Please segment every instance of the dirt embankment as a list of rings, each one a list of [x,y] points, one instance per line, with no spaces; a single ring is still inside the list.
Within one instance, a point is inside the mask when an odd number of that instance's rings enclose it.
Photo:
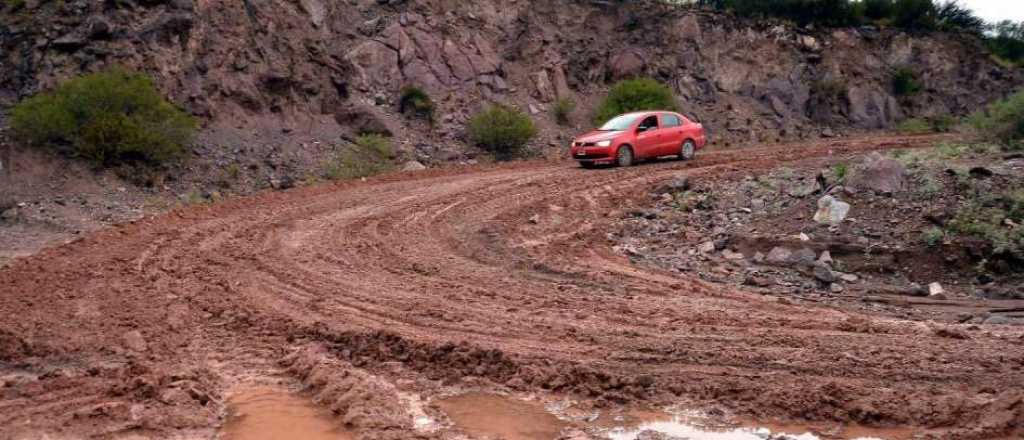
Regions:
[[[627,402],[681,403],[748,416],[914,426],[959,438],[988,438],[1021,433],[1024,353],[1021,330],[1010,327],[915,323],[803,303],[793,304],[736,287],[709,284],[694,277],[635,266],[610,249],[611,213],[645,202],[647,187],[682,173],[697,177],[732,171],[764,169],[807,157],[927,144],[930,139],[874,138],[810,145],[793,145],[708,154],[691,163],[659,163],[627,169],[584,171],[567,164],[520,163],[497,167],[383,176],[368,182],[320,185],[178,210],[86,236],[73,243],[18,260],[0,272],[0,431],[6,436],[53,434],[75,436],[139,433],[159,438],[183,434],[207,437],[220,420],[224,391],[254,377],[285,374],[302,380],[367,438],[409,438],[412,421],[390,412],[352,404],[352,395],[375,395],[381,407],[390,407],[402,392],[426,394],[451,384],[573,395],[599,408]]]

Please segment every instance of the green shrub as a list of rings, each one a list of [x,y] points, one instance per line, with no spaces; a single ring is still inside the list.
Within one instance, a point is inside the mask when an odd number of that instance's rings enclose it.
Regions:
[[[52,92],[39,94],[16,105],[11,112],[11,128],[16,138],[29,144],[40,146],[59,147],[69,145],[77,155],[108,165],[117,162],[140,161],[156,164],[181,158],[195,131],[196,123],[194,119],[161,97],[151,80],[143,74],[116,68],[79,77],[63,82]]]
[[[568,98],[560,98],[555,103],[553,107],[553,112],[556,122],[560,125],[569,125],[571,121],[571,115],[576,107],[576,103],[572,100]]]
[[[927,121],[920,118],[910,118],[912,119],[907,119],[901,122],[897,125],[897,131],[903,134],[912,135],[923,134],[932,132],[932,125]]]
[[[477,146],[491,152],[500,160],[507,160],[521,155],[523,149],[536,134],[537,130],[529,116],[517,109],[501,105],[493,105],[476,115],[470,120],[467,128],[469,139]]]
[[[652,79],[640,79],[626,80],[616,83],[598,107],[594,119],[595,125],[601,125],[615,116],[625,113],[648,110],[658,110],[677,111],[678,107],[674,96],[670,88]]]
[[[933,0],[895,0],[891,19],[894,25],[901,28],[910,29],[932,29],[936,23],[936,6]]]
[[[892,73],[892,83],[893,93],[897,96],[910,96],[918,93],[923,89],[918,80],[917,74],[908,67],[902,66],[894,69]]]
[[[969,122],[984,138],[1001,144],[1010,149],[1017,149],[1024,148],[1024,89],[1004,100],[998,101],[990,105],[982,112],[976,113],[970,117]]]
[[[424,90],[415,86],[407,86],[402,88],[400,95],[400,112],[404,114],[408,114],[425,119],[431,122],[434,120],[434,105],[432,100]]]
[[[323,174],[326,179],[337,180],[352,179],[366,177],[394,169],[391,160],[394,156],[390,141],[387,137],[375,134],[366,134],[356,138],[354,148],[345,149],[325,165]]]
[[[837,163],[832,168],[833,174],[837,181],[841,182],[845,180],[848,175],[848,165],[844,163]]]
[[[932,247],[936,246],[941,243],[944,239],[945,235],[942,229],[934,227],[929,229],[922,232],[922,240],[927,246]]]

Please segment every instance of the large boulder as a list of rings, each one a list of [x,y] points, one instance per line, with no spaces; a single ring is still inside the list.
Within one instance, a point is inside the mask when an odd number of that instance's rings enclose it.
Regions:
[[[642,75],[647,64],[646,58],[641,50],[636,48],[629,48],[617,53],[611,58],[610,63],[611,75],[614,80],[636,77]]]
[[[847,184],[852,188],[859,191],[872,191],[879,194],[892,194],[904,190],[906,184],[907,174],[905,166],[898,161],[875,152],[868,155],[860,166],[856,167]]]

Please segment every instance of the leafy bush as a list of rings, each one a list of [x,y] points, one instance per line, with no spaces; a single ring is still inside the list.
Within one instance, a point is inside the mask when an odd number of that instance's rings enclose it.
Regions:
[[[984,138],[1001,144],[1010,149],[1017,149],[1024,148],[1024,89],[1004,100],[993,103],[982,112],[978,112],[971,116],[969,122]]]
[[[878,22],[884,24],[891,24],[901,28],[915,30],[931,30],[964,31],[982,35],[985,24],[970,9],[960,5],[956,0],[755,0],[701,0],[701,4],[708,4],[718,9],[731,11],[737,15],[750,18],[777,18],[791,21],[801,26],[811,24],[829,27],[839,27],[856,25],[868,22]]]
[[[392,161],[393,153],[390,141],[387,137],[375,134],[366,134],[356,138],[354,148],[344,150],[326,164],[323,174],[325,178],[335,180],[352,179],[366,177],[393,169]]]
[[[942,242],[945,237],[945,235],[942,229],[935,227],[929,229],[922,232],[922,240],[927,246],[932,247],[936,246]]]
[[[52,92],[39,94],[16,105],[11,112],[11,128],[16,138],[32,145],[56,147],[70,146],[75,154],[105,164],[126,161],[141,161],[151,163],[160,163],[181,158],[196,129],[196,121],[160,96],[151,80],[143,74],[116,68],[79,77],[64,82]]]
[[[402,88],[400,95],[400,112],[404,114],[411,114],[416,117],[420,117],[432,122],[434,118],[434,106],[433,102],[427,93],[421,88],[414,86],[407,86]]]
[[[477,146],[493,153],[500,160],[507,160],[521,155],[524,147],[536,134],[537,130],[529,116],[517,109],[501,105],[493,105],[475,116],[469,121],[468,130],[469,139]]]
[[[811,83],[810,88],[810,93],[814,98],[824,102],[833,102],[842,99],[846,94],[848,90],[847,85],[845,81],[832,79],[820,79]]]
[[[571,121],[571,115],[576,107],[576,103],[572,100],[568,98],[560,98],[555,103],[553,107],[553,112],[556,122],[561,125],[569,125]]]
[[[618,115],[635,111],[654,110],[662,110],[675,111],[679,109],[671,89],[652,79],[640,79],[626,80],[616,83],[598,107],[594,119],[595,125],[600,125]]]
[[[893,93],[897,96],[910,96],[918,93],[923,89],[918,80],[918,74],[908,67],[902,66],[894,69],[892,73],[892,81]]]

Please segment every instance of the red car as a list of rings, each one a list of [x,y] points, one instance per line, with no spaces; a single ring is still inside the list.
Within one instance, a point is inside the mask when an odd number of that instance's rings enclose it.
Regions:
[[[696,152],[706,146],[707,140],[703,126],[677,113],[661,111],[645,111],[625,114],[615,117],[598,129],[577,137],[572,143],[571,154],[585,169],[600,164],[614,164],[620,166],[630,166],[639,160],[667,156],[677,156],[682,160],[692,159]]]

